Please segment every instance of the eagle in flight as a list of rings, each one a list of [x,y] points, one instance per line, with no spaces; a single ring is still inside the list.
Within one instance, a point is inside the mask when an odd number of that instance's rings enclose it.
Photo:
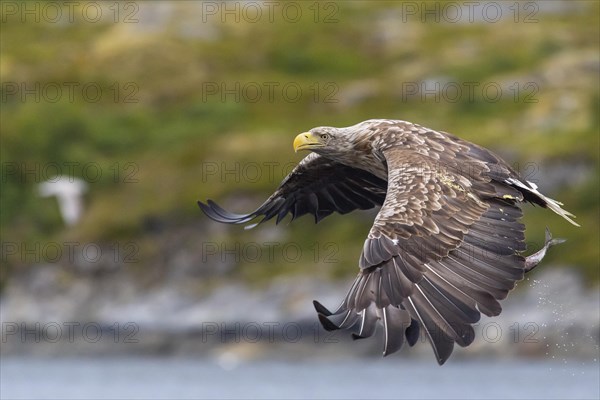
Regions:
[[[375,119],[344,128],[318,127],[297,136],[293,143],[294,151],[311,151],[282,182],[275,192],[256,210],[248,214],[235,214],[228,212],[210,200],[198,203],[203,212],[214,221],[232,224],[252,223],[249,228],[275,217],[278,224],[288,213],[294,218],[311,213],[317,222],[334,212],[345,214],[358,209],[380,208],[366,239],[359,260],[358,275],[338,308],[333,312],[314,300],[320,322],[326,330],[347,329],[356,340],[372,336],[379,321],[383,326],[384,356],[399,350],[405,341],[411,346],[415,344],[422,329],[431,344],[439,365],[443,364],[451,354],[455,343],[465,348],[474,340],[473,324],[480,320],[480,313],[494,317],[502,311],[499,303],[525,274],[541,261],[550,246],[563,240],[552,239],[547,229],[544,248],[527,258],[520,254],[526,249],[521,204],[528,202],[550,209],[575,225],[573,214],[562,209],[560,203],[541,194],[536,185],[524,179],[504,161],[489,150],[447,133],[430,129],[407,121]]]

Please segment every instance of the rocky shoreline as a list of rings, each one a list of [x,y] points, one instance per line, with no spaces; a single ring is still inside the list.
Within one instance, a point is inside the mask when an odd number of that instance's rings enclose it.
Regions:
[[[2,328],[1,356],[103,356],[144,355],[214,357],[226,364],[247,360],[270,358],[321,358],[376,357],[381,356],[382,338],[377,333],[375,338],[353,342],[345,332],[326,332],[319,325],[311,300],[316,299],[333,307],[347,290],[345,282],[326,282],[303,276],[288,276],[276,278],[264,288],[250,288],[240,283],[227,283],[200,295],[191,295],[173,284],[149,289],[140,288],[120,274],[110,274],[100,279],[83,275],[69,281],[68,285],[61,281],[62,269],[55,265],[40,265],[27,271],[27,276],[16,275],[4,289],[0,305]],[[471,357],[491,355],[495,357],[522,357],[598,359],[600,338],[599,291],[595,288],[585,288],[581,278],[569,269],[548,267],[532,279],[526,278],[503,304],[503,313],[495,318],[483,317],[475,327],[476,339],[467,349],[455,350],[453,357]],[[423,336],[415,347],[401,351],[402,357],[431,357],[429,346]]]

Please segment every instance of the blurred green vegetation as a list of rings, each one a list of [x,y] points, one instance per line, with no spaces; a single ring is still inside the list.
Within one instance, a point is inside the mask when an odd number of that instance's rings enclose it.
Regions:
[[[515,23],[510,17],[496,23],[448,23],[404,18],[399,2],[337,2],[333,23],[317,22],[304,2],[304,15],[295,24],[275,15],[274,21],[222,21],[216,17],[204,22],[197,2],[174,2],[157,12],[150,3],[140,3],[139,22],[131,24],[106,20],[92,24],[78,16],[73,23],[38,22],[10,16],[2,24],[0,78],[2,82],[1,136],[2,184],[0,226],[3,241],[22,243],[71,240],[103,242],[134,240],[140,244],[140,264],[155,262],[161,251],[161,236],[152,234],[147,221],[157,221],[171,229],[190,225],[201,232],[210,232],[211,222],[200,213],[195,201],[210,198],[226,205],[233,199],[252,209],[274,190],[284,173],[276,168],[276,179],[242,180],[206,174],[207,162],[230,166],[270,162],[285,165],[302,157],[293,153],[290,144],[296,134],[319,125],[347,126],[369,118],[397,118],[444,130],[493,149],[538,183],[542,191],[563,202],[582,225],[578,230],[550,212],[526,205],[527,240],[541,244],[545,225],[556,235],[570,240],[550,253],[547,261],[581,270],[594,282],[598,282],[599,171],[598,2],[582,2],[573,11],[538,13],[536,23]],[[249,241],[261,230],[277,229],[282,241],[291,239],[306,249],[317,243],[336,243],[336,264],[307,261],[291,265],[280,258],[276,262],[239,266],[232,274],[253,281],[281,273],[316,273],[326,276],[354,274],[362,242],[372,218],[357,212],[358,218],[333,216],[315,226],[309,217],[276,228],[261,226],[250,232],[231,226],[212,237],[217,241]],[[55,202],[37,197],[35,187],[44,173],[22,176],[11,169],[52,164],[94,163],[103,175],[90,184],[84,219],[69,230],[63,226]],[[425,82],[478,83],[473,100],[465,92],[454,101],[448,101],[453,92],[436,100],[433,95],[408,95],[406,85]],[[258,101],[206,93],[207,83],[224,84],[229,89],[255,82],[264,90]],[[30,88],[59,84],[64,95],[56,102],[13,91],[15,84]],[[79,89],[88,82],[101,87],[102,97],[96,102],[86,100]],[[298,101],[286,101],[279,88],[288,83],[299,85],[303,92]],[[489,101],[479,89],[487,83],[499,84],[504,93],[498,101]],[[272,102],[266,94],[265,82],[279,82]],[[74,100],[69,99],[64,82],[77,82]],[[18,259],[10,259],[1,267],[24,267]],[[74,168],[75,175],[86,178],[85,170]]]

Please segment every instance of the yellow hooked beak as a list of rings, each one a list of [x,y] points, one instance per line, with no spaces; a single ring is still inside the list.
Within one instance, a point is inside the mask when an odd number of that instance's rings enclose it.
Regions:
[[[323,147],[324,145],[314,135],[309,132],[305,132],[300,134],[295,138],[293,143],[293,147],[296,152],[300,150],[309,150],[316,147]]]

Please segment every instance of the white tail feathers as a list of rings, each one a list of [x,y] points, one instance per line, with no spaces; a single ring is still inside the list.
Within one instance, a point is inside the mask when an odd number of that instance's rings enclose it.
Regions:
[[[507,183],[517,186],[533,194],[534,194],[545,202],[547,207],[562,217],[575,226],[580,227],[580,225],[571,218],[576,218],[576,216],[560,207],[563,205],[563,204],[555,200],[544,195],[537,190],[537,185],[531,182],[527,181],[530,186],[530,188],[523,183],[517,180],[511,178],[507,180]]]
[[[546,202],[548,207],[557,214],[561,216],[569,222],[575,226],[579,227],[580,225],[570,218],[577,218],[573,214],[561,208],[562,203],[545,196],[540,193],[536,191],[536,194],[542,198]]]

